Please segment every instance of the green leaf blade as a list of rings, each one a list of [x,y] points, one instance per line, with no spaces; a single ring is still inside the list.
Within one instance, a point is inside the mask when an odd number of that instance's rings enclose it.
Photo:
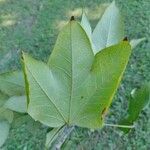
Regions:
[[[78,125],[83,126],[87,123],[90,128],[98,128],[102,126],[103,124],[103,116],[105,112],[109,107],[112,101],[115,92],[118,87],[122,77],[124,71],[131,53],[131,48],[128,42],[122,42],[118,44],[104,49],[98,53],[95,57],[95,59],[91,70],[91,74],[89,78],[89,81],[85,83],[85,88],[87,92],[83,91],[85,92],[87,96],[87,100],[83,100],[86,105],[83,105],[83,107],[81,102],[79,107],[78,105],[78,114],[75,116],[81,116],[83,117],[78,120],[74,119],[75,122],[78,122]]]
[[[74,116],[77,112],[78,110],[76,106],[80,103],[82,95],[84,92],[82,85],[86,80],[87,75],[90,73],[91,64],[92,64],[94,57],[94,56],[89,39],[80,24],[75,21],[71,21],[63,30],[59,35],[55,46],[48,63],[51,69],[58,73],[55,75],[59,77],[61,74],[61,82],[65,85],[64,89],[68,89],[65,95],[67,95],[66,98],[67,104],[70,104],[67,106],[68,112],[68,120],[69,124],[72,124]]]
[[[100,128],[103,124],[103,114],[104,110],[108,108],[111,104],[112,98],[118,86],[127,63],[131,52],[131,48],[128,42],[122,42],[117,45],[112,46],[108,48],[104,49],[95,56],[94,56],[89,39],[86,33],[80,24],[75,21],[71,21],[65,26],[59,35],[56,44],[47,64],[38,61],[32,58],[26,54],[23,55],[23,59],[25,71],[29,85],[28,93],[29,97],[28,113],[35,119],[49,126],[54,127],[59,127],[65,124],[72,125],[76,125],[81,127],[94,128]],[[117,65],[117,69],[111,69],[116,67]]]
[[[124,27],[123,22],[118,9],[115,4],[115,1],[113,1],[110,5],[105,11],[101,19],[98,23],[93,32],[92,36],[92,40],[96,48],[94,52],[96,53],[102,49],[118,43],[123,39],[124,35]]]
[[[77,109],[75,106],[78,104],[76,98],[80,92],[79,89],[75,91],[80,84],[85,80],[85,77],[90,70],[92,62],[94,57],[92,49],[88,38],[85,32],[78,22],[74,22],[76,21],[71,21],[62,31],[59,35],[55,46],[53,52],[50,57],[48,64],[49,66],[43,63],[36,61],[25,54],[24,53],[24,58],[25,70],[28,80],[29,84],[29,95],[30,101],[28,107],[28,113],[34,118],[38,120],[43,122],[44,117],[44,123],[52,127],[62,126],[62,125],[71,123],[72,113],[76,113]],[[35,108],[37,104],[41,111]],[[54,117],[59,118],[55,123]],[[50,104],[49,102],[51,98],[53,102]],[[50,115],[46,119],[45,114]],[[53,118],[49,119],[52,114]],[[34,94],[36,92],[39,97]],[[38,71],[40,69],[43,71]],[[57,113],[59,109],[59,114]],[[77,98],[80,100],[80,97]],[[40,115],[36,114],[39,113]]]
[[[60,111],[60,106],[57,106],[56,101],[53,97],[53,92],[52,85],[57,86],[58,86],[55,81],[53,77],[53,75],[49,69],[49,67],[45,64],[41,62],[37,61],[26,54],[23,55],[23,56],[25,68],[25,73],[26,73],[30,91],[29,90],[29,95],[28,95],[30,100],[28,106],[28,113],[36,120],[38,120],[47,125],[53,127],[61,126],[66,123],[65,122],[64,118],[62,115],[62,111]],[[39,72],[39,68],[43,70]]]
[[[81,22],[81,24],[83,28],[86,32],[89,38],[91,39],[92,33],[92,29],[89,21],[87,17],[85,12],[83,12]]]

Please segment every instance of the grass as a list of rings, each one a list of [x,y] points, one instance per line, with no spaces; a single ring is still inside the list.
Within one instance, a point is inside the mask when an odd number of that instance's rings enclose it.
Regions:
[[[69,0],[0,0],[0,72],[3,72],[11,70],[20,69],[20,52],[23,50],[29,53],[34,57],[41,60],[46,61],[53,47],[60,29],[69,18],[71,14],[75,14],[76,16],[80,17],[82,6],[86,7],[90,13],[89,17],[90,17],[93,27],[99,17],[96,15],[100,13],[99,4],[111,2],[108,0],[94,0],[90,1],[86,0],[82,1],[78,0],[73,1]],[[125,19],[126,29],[126,35],[130,38],[128,39],[146,37],[146,40],[133,51],[131,58],[126,71],[121,85],[115,97],[109,113],[106,119],[108,123],[115,123],[126,114],[127,104],[128,98],[130,93],[133,88],[138,87],[142,82],[150,80],[150,31],[150,5],[149,0],[115,0],[120,9]],[[149,107],[143,111],[138,120],[135,128],[127,136],[115,128],[109,127],[105,127],[101,130],[91,131],[87,129],[78,128],[72,133],[70,138],[66,142],[63,147],[64,150],[76,149],[91,150],[146,150],[150,149],[150,110]],[[19,126],[13,126],[8,139],[3,149],[14,150],[40,150],[44,149],[44,143],[46,131],[46,128],[39,126],[35,132],[32,132],[28,126],[28,122],[27,122]]]

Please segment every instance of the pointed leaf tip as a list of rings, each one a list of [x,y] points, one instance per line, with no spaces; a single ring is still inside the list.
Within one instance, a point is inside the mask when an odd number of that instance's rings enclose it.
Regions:
[[[92,40],[95,47],[94,52],[96,53],[105,48],[106,47],[108,47],[114,45],[118,43],[123,39],[124,35],[124,23],[118,8],[115,4],[115,1],[113,1],[106,9],[98,23],[95,28],[92,35]]]

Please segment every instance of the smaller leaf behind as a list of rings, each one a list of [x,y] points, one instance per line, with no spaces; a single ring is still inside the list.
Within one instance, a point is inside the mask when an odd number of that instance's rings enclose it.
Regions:
[[[91,40],[92,29],[89,21],[87,17],[85,12],[83,12],[82,17],[81,24],[83,28],[86,32],[88,36],[90,39]]]
[[[147,105],[150,100],[150,83],[146,83],[148,84],[144,84],[141,88],[136,90],[133,95],[133,96],[130,97],[129,103],[129,107],[127,113],[127,115],[125,119],[121,120],[119,124],[126,125],[132,125],[137,119],[142,110],[143,109],[144,109],[146,105]],[[123,132],[127,133],[131,130],[127,128],[120,128],[120,130],[125,131]]]
[[[20,95],[24,94],[24,84],[23,73],[20,71],[12,71],[14,72],[4,73],[0,74],[0,89],[1,91],[9,96]]]
[[[95,49],[95,47],[92,41],[92,29],[89,21],[87,17],[85,12],[83,12],[82,16],[81,25],[85,31],[89,39],[93,49]]]
[[[92,40],[95,47],[94,52],[96,53],[102,49],[118,43],[123,39],[124,35],[124,26],[123,21],[122,19],[119,11],[115,4],[115,1],[113,1],[105,11],[102,17],[95,28],[92,35]]]
[[[10,110],[22,113],[26,113],[27,111],[27,106],[26,97],[24,96],[12,96],[14,97],[10,97],[6,102],[4,106],[6,108],[10,109]]]
[[[0,147],[3,146],[3,145],[5,142],[7,138],[9,133],[10,125],[8,121],[7,120],[3,120],[1,121],[0,119]]]

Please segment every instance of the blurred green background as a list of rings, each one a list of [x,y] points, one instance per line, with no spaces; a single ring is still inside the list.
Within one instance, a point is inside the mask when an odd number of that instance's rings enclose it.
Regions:
[[[54,0],[0,0],[0,73],[21,68],[20,61],[20,54],[22,50],[28,52],[35,58],[46,61],[54,45],[59,31],[68,20],[71,15],[75,15],[80,20],[82,8],[83,6],[87,12],[93,27],[94,27],[101,13],[101,9],[111,1],[109,0]],[[150,0],[116,0],[116,4],[120,9],[125,21],[125,28],[126,34],[129,39],[136,38],[146,37],[146,40],[135,49],[133,50],[132,55],[123,79],[117,94],[116,94],[108,116],[106,119],[108,123],[117,123],[118,120],[125,116],[127,108],[128,100],[130,93],[133,88],[138,87],[142,82],[150,80]],[[67,150],[142,150],[150,150],[150,109],[149,105],[141,114],[136,124],[136,128],[131,131],[128,135],[124,135],[122,132],[115,128],[109,127],[105,127],[101,130],[91,131],[87,129],[76,128],[64,145],[62,149]],[[35,131],[29,130],[27,122],[26,122],[18,126],[13,125],[8,139],[3,148],[3,149],[14,150],[44,150],[44,144],[46,132],[46,128],[43,126],[39,126]],[[101,4],[105,4],[102,7]]]

